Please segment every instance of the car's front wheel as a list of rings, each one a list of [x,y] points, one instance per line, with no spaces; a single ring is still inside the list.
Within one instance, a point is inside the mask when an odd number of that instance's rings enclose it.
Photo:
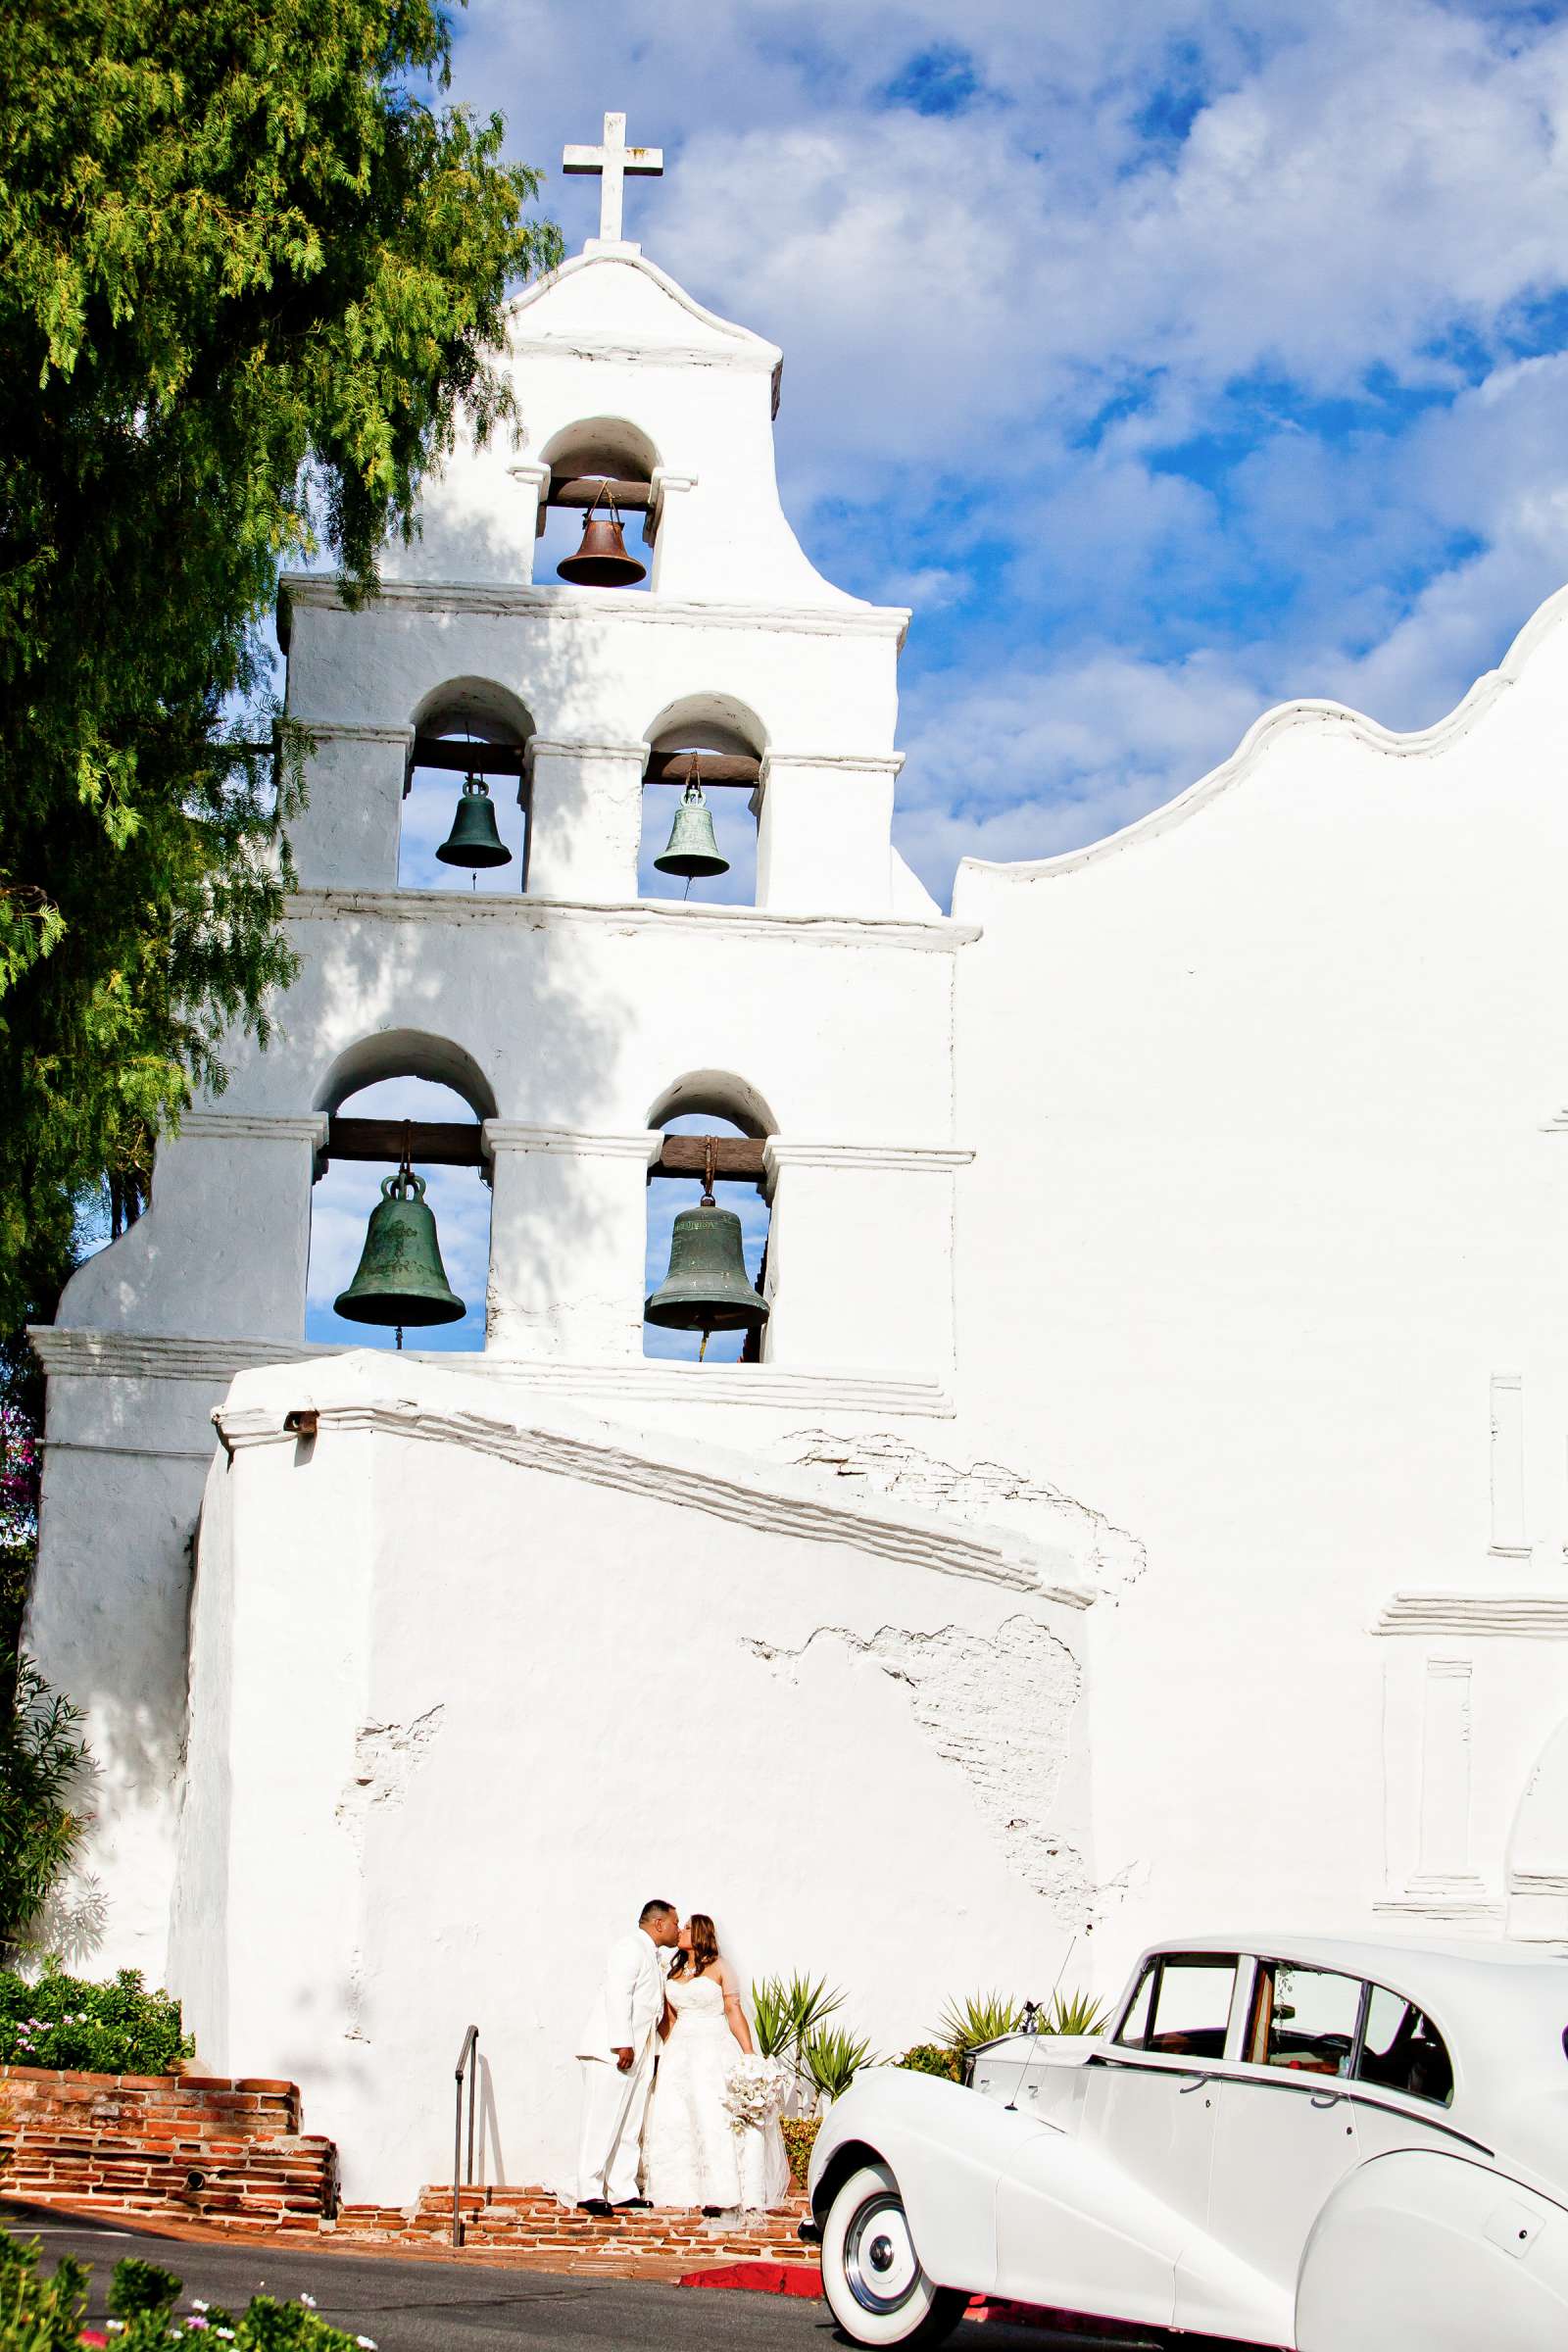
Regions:
[[[952,2331],[969,2300],[963,2292],[934,2284],[920,2264],[896,2179],[888,2166],[878,2162],[862,2167],[845,2180],[831,2201],[822,2230],[821,2261],[824,2293],[836,2322],[856,2343],[870,2347],[939,2343]]]

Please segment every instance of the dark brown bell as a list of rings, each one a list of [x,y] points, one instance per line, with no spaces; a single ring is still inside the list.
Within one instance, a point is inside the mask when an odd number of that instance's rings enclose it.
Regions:
[[[558,575],[575,584],[611,587],[630,587],[646,577],[646,567],[626,552],[619,516],[589,511],[578,551],[559,564]]]

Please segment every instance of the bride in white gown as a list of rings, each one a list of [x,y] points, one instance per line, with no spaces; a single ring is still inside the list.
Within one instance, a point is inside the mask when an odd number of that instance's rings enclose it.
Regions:
[[[789,2163],[777,2121],[736,2134],[723,2103],[725,2080],[739,2053],[751,2054],[753,2045],[737,1984],[719,1950],[711,1918],[696,1912],[680,1930],[679,1949],[667,1979],[664,2034],[644,2141],[647,2196],[655,2206],[700,2207],[712,2214],[740,2207],[754,2209],[781,2204],[789,2188]]]

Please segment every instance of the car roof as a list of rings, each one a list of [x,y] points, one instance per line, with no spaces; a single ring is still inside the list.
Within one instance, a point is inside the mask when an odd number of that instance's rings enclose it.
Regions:
[[[1373,1938],[1273,1930],[1233,1936],[1167,1936],[1146,1948],[1138,1967],[1160,1955],[1239,1954],[1335,1971],[1383,1985],[1429,2013],[1441,2030],[1460,2029],[1467,2046],[1492,2045],[1538,2033],[1550,2022],[1554,2042],[1568,2025],[1568,1961],[1560,1954],[1521,1944],[1399,1937]]]

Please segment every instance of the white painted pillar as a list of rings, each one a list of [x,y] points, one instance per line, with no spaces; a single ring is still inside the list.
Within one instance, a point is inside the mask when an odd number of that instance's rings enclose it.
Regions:
[[[385,726],[307,721],[316,748],[304,761],[309,803],[287,827],[301,887],[395,890],[397,884],[402,802],[414,730],[406,725]]]
[[[757,905],[774,911],[882,915],[892,911],[892,863],[890,841],[895,781],[903,762],[902,755],[884,758],[799,756],[772,751],[762,760],[759,824]]]
[[[538,540],[543,530],[546,511],[544,503],[551,475],[551,467],[536,461],[525,461],[510,466],[507,470],[511,478],[518,486],[520,511],[517,527],[517,546],[520,563],[519,584],[528,585],[534,581]]]
[[[483,1125],[484,1146],[491,1157],[493,1195],[486,1345],[493,1352],[593,1364],[638,1359],[642,1352],[647,1170],[663,1140],[658,1132],[601,1135],[490,1120]]]
[[[955,1175],[974,1155],[963,1149],[797,1144],[775,1136],[765,1146],[764,1161],[772,1212],[768,1241],[766,1287],[771,1310],[765,1342],[765,1359],[779,1367],[849,1370],[892,1369],[909,1378],[947,1380],[954,1364],[954,1261]]]
[[[555,743],[534,737],[526,749],[530,792],[526,890],[532,896],[558,900],[622,903],[636,899],[646,744]]]
[[[63,1326],[119,1329],[196,1338],[221,1337],[297,1342],[303,1340],[314,1162],[326,1142],[327,1120],[321,1112],[282,1117],[192,1111],[184,1114],[179,1135],[159,1143],[149,1209],[120,1239],[85,1262],[67,1286],[57,1319]]]

